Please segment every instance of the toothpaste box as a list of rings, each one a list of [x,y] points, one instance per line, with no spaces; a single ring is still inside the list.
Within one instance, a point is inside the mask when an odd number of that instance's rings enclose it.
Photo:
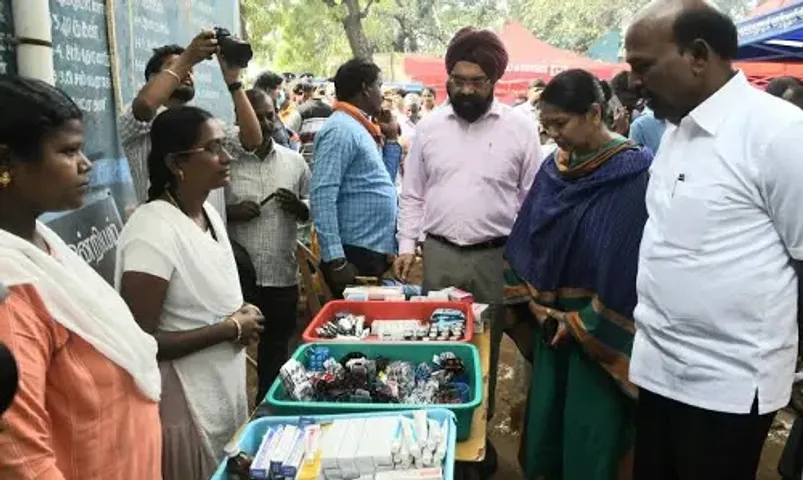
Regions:
[[[270,470],[272,479],[281,475],[281,468],[287,461],[292,451],[300,440],[302,433],[300,429],[294,425],[287,425],[283,430],[278,444],[271,454],[270,461]]]
[[[396,417],[376,417],[366,419],[362,438],[355,454],[355,461],[359,473],[363,475],[370,474],[383,469],[389,470],[393,468],[392,453],[391,453],[393,438],[395,434],[398,421]]]
[[[355,478],[359,476],[359,471],[355,459],[356,452],[363,434],[365,422],[365,418],[347,419],[348,424],[344,434],[341,439],[341,445],[337,455],[337,464],[340,471],[345,478]]]
[[[299,432],[296,436],[295,444],[293,445],[287,458],[281,465],[280,470],[280,477],[287,479],[295,479],[299,473],[305,454],[305,445],[303,433]]]
[[[321,464],[322,470],[326,472],[335,471],[339,471],[337,457],[341,442],[348,424],[348,420],[335,420],[331,425],[323,431],[322,439],[320,448],[321,454]]]
[[[284,428],[282,425],[274,428],[270,428],[264,437],[251,465],[249,472],[251,477],[258,480],[264,480],[269,478],[270,474],[270,461],[272,454],[279,442]]]

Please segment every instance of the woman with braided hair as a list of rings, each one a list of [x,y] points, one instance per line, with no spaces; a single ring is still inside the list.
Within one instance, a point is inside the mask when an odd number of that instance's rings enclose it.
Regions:
[[[156,357],[157,343],[138,326],[125,303],[110,285],[37,218],[45,212],[59,212],[81,207],[89,184],[91,164],[82,151],[84,135],[81,111],[65,93],[41,81],[12,75],[0,75],[0,103],[4,109],[0,121],[0,281],[5,287],[0,304],[0,342],[7,344],[19,368],[18,390],[9,409],[5,412],[0,437],[0,478],[20,480],[95,480],[162,479],[160,466],[162,442],[158,411],[161,383]]]
[[[121,233],[117,249],[116,285],[142,328],[157,340],[163,391],[160,407],[164,440],[163,475],[166,480],[204,480],[210,477],[223,453],[223,447],[247,417],[245,346],[257,340],[262,329],[262,315],[255,306],[244,304],[236,265],[226,229],[219,214],[207,201],[209,192],[228,185],[231,158],[223,146],[225,134],[218,120],[202,109],[186,106],[166,110],[154,119],[150,133],[152,147],[148,160],[150,183],[147,202],[136,210]]]

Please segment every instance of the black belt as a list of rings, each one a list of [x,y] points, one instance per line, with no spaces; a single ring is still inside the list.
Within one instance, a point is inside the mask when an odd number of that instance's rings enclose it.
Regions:
[[[441,236],[427,233],[427,237],[441,243],[458,249],[470,251],[479,250],[485,250],[499,248],[505,246],[505,245],[509,237],[499,237],[475,244],[467,245],[458,245]]]

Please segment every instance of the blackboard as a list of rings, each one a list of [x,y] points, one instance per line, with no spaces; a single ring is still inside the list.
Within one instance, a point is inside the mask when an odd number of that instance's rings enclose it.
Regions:
[[[90,156],[101,158],[119,158],[116,139],[115,114],[110,58],[106,30],[105,6],[103,0],[50,0],[54,65],[56,76],[56,85],[70,95],[84,113],[85,139],[85,152]]]
[[[16,73],[16,60],[14,50],[11,45],[10,41],[13,35],[13,23],[10,0],[0,0],[0,73]]]
[[[114,0],[115,33],[120,85],[121,100],[124,105],[128,105],[145,82],[144,69],[155,48],[169,44],[185,46],[204,28],[209,29],[215,26],[224,27],[238,33],[239,17],[237,0]],[[208,110],[226,122],[232,122],[234,117],[233,107],[230,96],[223,81],[217,60],[210,60],[195,67],[196,95],[193,104]]]
[[[134,202],[133,190],[127,164],[122,158],[118,140],[111,61],[107,32],[106,7],[104,0],[50,0],[55,84],[67,93],[83,111],[85,136],[84,152],[93,162],[91,187],[96,190],[109,188],[113,191],[121,208]]]
[[[47,222],[48,226],[56,232],[70,247],[111,284],[113,284],[116,258],[116,245],[123,226],[114,198],[109,190],[104,195],[81,208]]]

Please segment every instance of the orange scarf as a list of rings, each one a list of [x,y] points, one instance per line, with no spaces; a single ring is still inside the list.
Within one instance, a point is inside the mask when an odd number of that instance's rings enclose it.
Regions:
[[[383,136],[380,127],[372,121],[358,108],[351,104],[346,102],[336,101],[333,106],[333,110],[337,111],[341,111],[349,115],[360,123],[376,141],[380,147],[383,143]]]

